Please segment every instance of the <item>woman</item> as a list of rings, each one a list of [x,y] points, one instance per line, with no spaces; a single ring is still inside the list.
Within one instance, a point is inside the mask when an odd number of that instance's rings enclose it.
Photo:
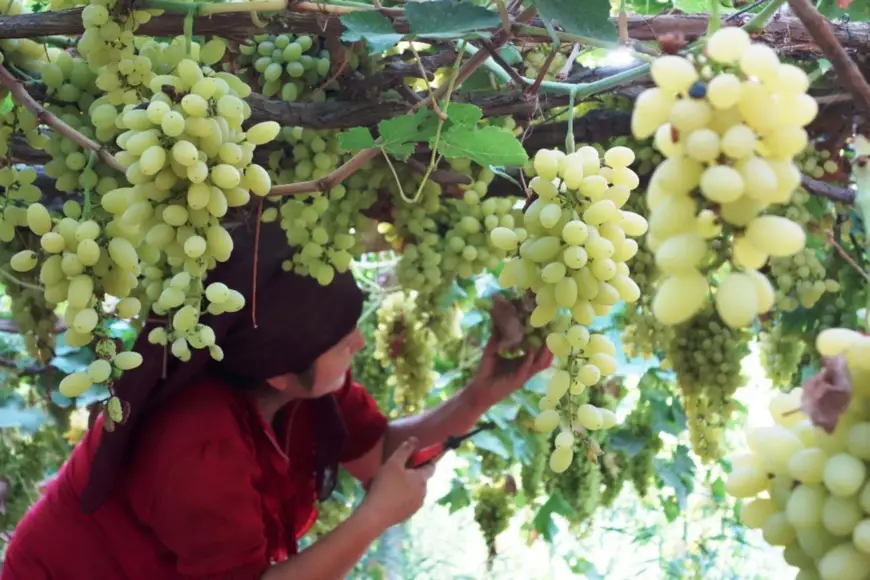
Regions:
[[[163,348],[148,344],[143,331],[134,348],[146,358],[141,368],[126,373],[116,385],[117,394],[132,405],[129,419],[109,432],[99,418],[42,496],[15,530],[3,566],[2,580],[164,580],[177,578],[330,580],[345,577],[375,539],[390,526],[405,520],[421,507],[434,466],[410,470],[405,464],[416,447],[430,445],[471,429],[483,413],[552,362],[547,349],[529,355],[520,368],[505,375],[495,375],[495,345],[489,343],[474,379],[459,395],[420,415],[388,423],[364,388],[350,380],[350,360],[365,342],[356,328],[364,298],[351,275],[338,275],[329,286],[281,270],[290,253],[284,232],[274,224],[262,224],[256,261],[253,230],[246,224],[237,228],[233,258],[210,272],[209,281],[221,281],[245,294],[247,305],[240,313],[202,317],[214,329],[225,356],[220,363],[211,362],[206,350],[195,351],[190,361],[164,360]],[[330,496],[339,464],[371,487],[357,511],[330,533],[297,554],[296,543],[317,517],[315,502]]]

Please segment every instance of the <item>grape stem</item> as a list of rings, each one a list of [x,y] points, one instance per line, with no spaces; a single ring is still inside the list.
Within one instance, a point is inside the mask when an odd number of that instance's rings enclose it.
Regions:
[[[709,0],[710,8],[707,32],[707,36],[711,35],[720,28],[720,13],[719,0]]]
[[[870,274],[863,270],[848,253],[835,239],[832,231],[827,231],[827,237],[828,241],[836,250],[841,257],[860,275],[868,282],[870,282]]]
[[[94,151],[106,165],[122,173],[126,173],[126,168],[107,150],[100,144],[84,136],[52,113],[48,111],[30,95],[22,83],[9,72],[6,67],[0,64],[0,83],[9,90],[14,100],[29,110],[36,116],[40,123],[50,126],[59,134],[73,141],[86,150]]]
[[[12,274],[1,268],[0,269],[0,275],[5,278],[19,286],[30,289],[35,291],[44,292],[44,288],[21,280]]]
[[[766,26],[769,21],[786,0],[770,0],[770,2],[749,21],[744,27],[745,31],[751,33],[761,32]]]
[[[809,0],[788,0],[792,10],[802,23],[825,55],[830,61],[840,81],[855,97],[854,103],[866,113],[870,113],[870,87],[857,66],[849,57],[834,35],[828,22],[818,11]]]

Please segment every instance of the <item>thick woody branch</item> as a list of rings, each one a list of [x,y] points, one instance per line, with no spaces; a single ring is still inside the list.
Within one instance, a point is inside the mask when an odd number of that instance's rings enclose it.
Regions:
[[[802,176],[801,185],[810,193],[817,196],[824,197],[833,201],[851,205],[854,203],[855,193],[853,190],[841,187],[805,176]]]
[[[0,83],[10,91],[14,100],[32,112],[42,124],[50,126],[59,134],[75,142],[84,149],[96,152],[103,163],[122,173],[126,171],[123,165],[115,159],[113,155],[98,143],[86,137],[64,122],[55,115],[49,112],[28,93],[24,85],[13,76],[4,66],[0,63]]]
[[[217,14],[194,18],[193,33],[197,35],[217,35],[227,38],[244,41],[257,34],[272,33],[296,33],[338,37],[343,31],[340,15],[289,11],[271,17],[264,28],[259,28],[248,18],[240,18],[238,14]],[[43,12],[0,17],[0,38],[36,38],[54,35],[79,35],[84,32],[80,8]],[[634,16],[627,19],[628,36],[635,41],[654,41],[666,33],[682,33],[690,41],[705,35],[709,19],[703,15],[660,15],[656,16]],[[756,39],[769,44],[786,45],[790,49],[817,50],[813,37],[797,18],[785,17],[771,21]],[[846,49],[865,50],[870,43],[870,22],[830,24],[834,36]],[[184,15],[166,13],[141,26],[137,34],[162,37],[183,34]],[[722,25],[742,26],[752,17],[751,13],[735,18]],[[520,40],[532,42],[550,42],[549,36],[518,36]],[[398,32],[407,32],[407,25],[397,17],[395,27]],[[528,23],[536,27],[544,25],[537,18]]]
[[[855,104],[863,110],[865,114],[870,114],[870,87],[855,63],[850,59],[845,50],[838,40],[828,22],[818,11],[809,0],[789,0],[789,4],[792,10],[798,17],[822,51],[830,61],[840,81],[853,95]]]

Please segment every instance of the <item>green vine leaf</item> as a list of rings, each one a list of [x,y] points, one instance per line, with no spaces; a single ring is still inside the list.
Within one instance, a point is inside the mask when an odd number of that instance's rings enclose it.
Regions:
[[[404,161],[413,154],[416,143],[428,141],[434,134],[437,127],[437,120],[432,112],[427,109],[421,109],[415,113],[381,121],[378,125],[380,136],[380,145],[384,150],[398,159]]]
[[[482,109],[472,104],[460,103],[450,103],[448,108],[445,112],[450,122],[456,125],[462,125],[475,126],[482,118],[483,114]]]
[[[435,0],[424,2],[410,2],[406,4],[404,13],[409,25],[410,32],[414,35],[430,38],[452,39],[474,37],[487,37],[491,35],[483,30],[500,27],[501,22],[497,13],[467,2],[460,2],[448,0]]]
[[[475,128],[459,125],[455,125],[442,134],[438,149],[447,159],[453,159],[465,157],[485,167],[491,165],[510,167],[521,167],[529,160],[528,155],[522,145],[510,131],[499,127],[489,126],[481,128]]]
[[[618,39],[616,28],[610,18],[611,4],[609,0],[534,0],[534,4],[543,19],[561,27],[565,32],[594,38],[599,40],[614,41]]]
[[[360,11],[344,15],[340,19],[346,29],[341,36],[341,40],[348,42],[357,42],[364,41],[371,52],[380,53],[393,48],[404,36],[396,32],[391,22],[384,16],[378,12],[370,11]]]
[[[343,151],[353,153],[377,146],[376,142],[369,129],[364,127],[356,127],[343,132],[339,136],[339,144]]]

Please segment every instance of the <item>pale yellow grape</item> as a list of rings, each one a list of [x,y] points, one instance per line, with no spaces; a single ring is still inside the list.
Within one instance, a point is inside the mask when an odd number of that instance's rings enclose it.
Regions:
[[[757,313],[762,314],[768,312],[773,308],[775,297],[775,291],[772,285],[766,276],[755,270],[749,269],[743,273],[750,278],[753,283],[757,304]]]
[[[546,180],[539,176],[535,176],[529,183],[529,187],[544,200],[551,200],[557,198],[559,193],[558,188],[550,181]]]
[[[662,282],[655,295],[652,307],[654,316],[662,323],[668,325],[676,325],[688,320],[697,313],[707,301],[709,288],[706,277],[697,271],[682,274],[670,275]]]
[[[763,142],[764,146],[769,149],[770,155],[775,157],[790,158],[801,153],[806,147],[808,143],[808,137],[805,129],[793,126],[783,126],[764,136]]]
[[[777,509],[773,501],[767,498],[757,498],[743,504],[740,514],[740,520],[747,528],[754,529],[759,529],[763,527],[765,521],[774,513],[776,513]]]
[[[232,238],[225,228],[219,225],[212,225],[206,231],[206,238],[208,249],[211,252],[214,259],[219,262],[224,262],[228,260],[232,252],[233,246],[233,242]]]
[[[567,470],[570,466],[573,459],[573,449],[569,446],[563,446],[559,447],[556,447],[551,454],[549,461],[549,468],[555,473],[561,473]]]
[[[56,232],[49,232],[42,235],[40,239],[40,244],[44,251],[51,254],[57,254],[63,252],[66,246],[65,241],[62,235]]]
[[[815,346],[820,355],[825,356],[835,356],[847,352],[851,346],[864,338],[859,332],[845,328],[830,328],[821,331],[816,337]]]
[[[741,69],[746,75],[754,77],[766,83],[775,81],[778,75],[780,63],[776,52],[765,44],[754,43],[745,49],[740,59],[739,64]]]
[[[846,435],[846,445],[849,453],[853,456],[863,460],[870,460],[870,422],[861,422],[855,424],[850,427]]]
[[[796,537],[796,532],[794,528],[788,521],[784,513],[779,512],[770,516],[762,528],[763,539],[769,544],[773,546],[785,546],[793,542]]]
[[[574,437],[572,433],[568,431],[562,431],[557,436],[554,443],[556,447],[571,447],[574,442]]]
[[[794,255],[805,247],[806,235],[802,227],[798,224],[785,217],[770,215],[764,215],[756,218],[750,222],[746,230],[746,237],[757,249],[771,256],[782,257]]]
[[[705,170],[701,177],[700,185],[701,193],[708,199],[716,203],[729,203],[737,200],[744,194],[744,181],[741,175],[735,170],[729,166],[723,165],[713,165]]]
[[[689,273],[695,270],[707,252],[707,243],[694,232],[685,232],[665,239],[655,252],[655,262],[658,269],[667,274]]]
[[[108,360],[98,359],[88,365],[87,374],[91,381],[96,384],[103,383],[109,379],[112,371],[112,367]]]
[[[211,168],[210,176],[213,183],[223,189],[231,189],[239,185],[241,178],[238,170],[234,167],[228,164],[219,164]]]
[[[566,370],[557,369],[552,375],[548,383],[546,394],[547,397],[558,400],[568,392],[570,386],[571,378],[570,374]]]
[[[271,188],[271,179],[267,171],[259,165],[252,164],[245,168],[244,177],[244,185],[254,194],[260,196],[267,196]]]
[[[771,400],[768,406],[768,409],[774,421],[779,425],[790,429],[806,417],[800,412],[801,406],[801,391],[796,389],[790,392],[777,393]]]
[[[852,533],[854,527],[858,524],[862,517],[862,511],[858,499],[854,497],[841,497],[833,495],[829,495],[826,499],[824,508],[822,521],[824,528],[836,536],[846,536]]]
[[[534,425],[536,430],[543,433],[550,433],[559,425],[560,417],[558,411],[552,410],[545,410],[536,417]]]
[[[207,248],[207,242],[202,236],[194,235],[188,238],[183,244],[184,252],[187,257],[195,259],[198,258],[204,254]]]
[[[674,55],[667,55],[658,58],[653,62],[650,71],[652,77],[657,86],[669,91],[676,93],[685,93],[697,81],[699,77],[698,73],[693,64],[683,57]]]
[[[574,325],[567,330],[565,335],[568,342],[572,348],[583,348],[591,338],[588,329],[580,325]]]
[[[580,382],[585,386],[592,386],[598,383],[601,377],[601,371],[597,366],[590,364],[586,364],[581,367],[577,377]]]
[[[768,260],[768,255],[758,249],[744,236],[735,236],[732,243],[732,252],[735,264],[750,269],[757,269],[762,267]]]
[[[79,311],[75,316],[72,322],[72,328],[77,332],[84,334],[89,333],[95,329],[99,321],[98,313],[92,308],[86,308]]]
[[[757,140],[757,135],[751,128],[744,124],[737,124],[728,128],[723,135],[720,144],[722,152],[733,159],[742,159],[751,156],[755,151]]]
[[[543,149],[537,152],[533,160],[533,166],[535,171],[543,180],[550,181],[554,179],[558,176],[559,162],[560,156],[555,150]]]
[[[549,229],[553,227],[558,223],[562,216],[562,207],[557,203],[547,203],[541,210],[539,216],[540,223],[544,228]]]
[[[513,229],[499,226],[493,229],[490,233],[490,238],[494,246],[499,249],[510,252],[516,250],[518,243],[518,238]]]
[[[783,63],[778,66],[776,78],[771,84],[772,89],[778,93],[785,94],[795,94],[804,93],[809,89],[810,83],[808,75],[800,68],[792,64]]]
[[[583,404],[578,407],[576,413],[576,421],[584,428],[590,430],[597,430],[602,428],[604,423],[600,410],[596,407],[590,404]]]
[[[599,412],[602,418],[602,429],[609,429],[613,427],[617,424],[617,416],[611,411],[609,409],[601,408]]]
[[[745,192],[748,197],[764,203],[772,203],[776,201],[778,186],[776,174],[766,160],[756,157],[749,157],[738,162],[735,167],[740,173],[743,179],[745,186]]]
[[[716,31],[707,39],[706,43],[705,52],[708,57],[721,64],[732,64],[738,62],[745,51],[751,45],[751,38],[747,32],[741,28],[737,27],[725,27]]]
[[[689,156],[698,161],[708,163],[718,158],[720,153],[720,138],[716,132],[706,128],[702,128],[690,133],[686,139],[685,144],[685,151]]]
[[[588,228],[586,224],[579,220],[571,220],[564,225],[562,232],[562,237],[565,242],[566,243],[573,246],[580,246],[585,242],[588,236]]]
[[[716,109],[723,110],[729,109],[737,104],[740,98],[741,82],[739,78],[730,73],[722,73],[711,79],[707,86],[706,96],[711,105]]]
[[[709,105],[704,101],[692,99],[680,99],[670,108],[668,119],[672,126],[677,129],[680,133],[688,133],[706,127],[712,119],[713,113]]]
[[[788,499],[785,514],[789,522],[797,528],[815,526],[821,525],[824,505],[827,494],[821,486],[815,485],[799,485],[792,492]]]
[[[656,130],[654,137],[654,145],[665,157],[679,157],[683,155],[683,144],[678,138],[674,139],[674,131],[670,123],[665,123]]]
[[[175,111],[168,111],[163,116],[161,122],[161,128],[164,134],[170,137],[178,137],[184,132],[185,124],[184,117],[179,113]]]
[[[719,283],[714,299],[716,309],[725,324],[732,328],[743,328],[751,324],[758,312],[758,305],[754,282],[748,276],[740,272],[730,272]]]
[[[78,371],[64,377],[61,381],[58,387],[59,392],[64,396],[68,398],[72,398],[80,396],[90,389],[93,383],[86,371]]]
[[[823,472],[823,482],[833,495],[843,497],[851,496],[858,492],[865,480],[867,475],[866,468],[863,462],[847,453],[838,453],[828,459]]]
[[[120,268],[124,270],[133,270],[138,263],[138,256],[134,247],[130,241],[124,238],[113,238],[108,245],[108,253],[113,262]]]
[[[789,459],[788,468],[789,474],[795,479],[803,483],[812,484],[821,483],[823,479],[824,468],[828,458],[827,454],[819,448],[806,448],[798,451]]]
[[[46,207],[40,203],[32,203],[27,207],[26,214],[26,219],[28,227],[37,235],[41,236],[49,232],[52,227],[52,222],[51,217]]]
[[[635,160],[635,154],[633,150],[627,147],[621,146],[616,146],[607,150],[604,155],[604,163],[611,168],[626,168],[632,164]]]
[[[670,109],[675,101],[673,93],[658,87],[653,87],[643,91],[635,101],[631,124],[633,135],[639,139],[645,139],[654,134],[659,127],[668,120]]]
[[[25,273],[34,269],[38,262],[38,257],[37,253],[30,250],[22,250],[11,257],[10,262],[10,267],[17,272]]]
[[[555,295],[557,305],[563,308],[571,308],[576,302],[578,295],[578,287],[573,278],[567,276],[556,282]]]
[[[820,580],[863,580],[866,576],[867,571],[870,566],[870,556],[860,552],[849,541],[836,546],[826,553],[817,563]]]
[[[704,169],[702,164],[688,157],[670,158],[663,161],[656,169],[651,182],[665,189],[670,198],[679,197],[679,194],[687,194],[697,187]],[[655,208],[655,204],[651,204],[650,208]]]
[[[128,351],[126,352],[122,352],[115,355],[112,360],[114,366],[120,370],[125,371],[132,370],[139,367],[143,361],[142,355],[133,351]]]
[[[199,154],[195,145],[188,141],[184,140],[180,140],[173,145],[171,153],[174,159],[180,164],[185,167],[193,166],[199,159]]]
[[[865,554],[870,554],[870,519],[864,519],[856,525],[852,533],[852,541],[857,550]]]
[[[87,307],[93,296],[93,280],[90,276],[82,274],[74,277],[70,280],[67,297],[70,307],[76,309],[81,309]]]
[[[119,317],[123,319],[129,319],[133,318],[139,314],[141,310],[141,303],[137,298],[131,297],[126,297],[119,301],[116,312]]]
[[[571,352],[571,348],[565,336],[561,334],[553,332],[548,334],[545,341],[547,347],[556,357],[564,359],[568,357]]]
[[[609,198],[592,203],[583,213],[583,221],[589,225],[600,225],[606,222],[613,221],[622,217],[619,209]]]
[[[727,493],[733,497],[738,498],[746,498],[755,496],[766,488],[768,483],[767,474],[762,470],[752,467],[743,467],[735,469],[729,474],[725,484]]]
[[[164,148],[158,145],[153,145],[144,151],[141,156],[139,162],[140,169],[144,175],[156,175],[165,165],[167,156]]]

